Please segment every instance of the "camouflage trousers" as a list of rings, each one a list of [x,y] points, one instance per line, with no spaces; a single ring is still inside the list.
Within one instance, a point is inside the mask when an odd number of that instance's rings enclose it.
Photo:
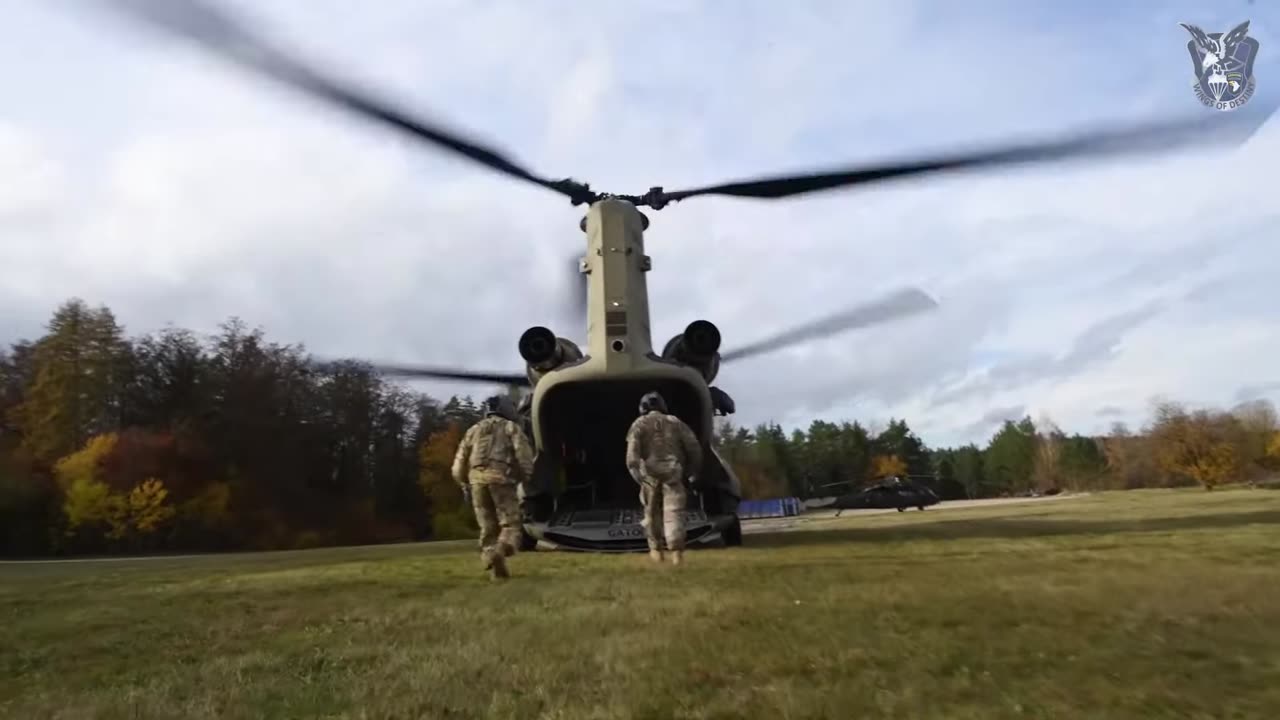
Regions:
[[[687,492],[681,475],[661,477],[647,476],[641,479],[640,499],[644,509],[643,523],[649,550],[660,550],[665,549],[669,551],[685,550],[685,510],[687,502]]]
[[[517,553],[523,533],[522,516],[518,496],[518,484],[510,481],[500,474],[483,471],[472,471],[469,476],[473,509],[480,529],[479,548],[483,559],[489,560],[496,552],[508,557]]]

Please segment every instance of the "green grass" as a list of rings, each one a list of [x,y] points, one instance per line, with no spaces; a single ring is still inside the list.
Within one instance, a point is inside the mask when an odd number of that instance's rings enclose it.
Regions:
[[[85,564],[0,565],[0,718],[688,718],[1280,718],[1280,492],[1233,489],[1218,491],[1139,491],[1000,507],[819,519],[798,532],[747,536],[744,548],[695,552],[683,568],[652,567],[644,557],[529,553],[514,558],[512,581],[494,586],[481,575],[471,542]]]

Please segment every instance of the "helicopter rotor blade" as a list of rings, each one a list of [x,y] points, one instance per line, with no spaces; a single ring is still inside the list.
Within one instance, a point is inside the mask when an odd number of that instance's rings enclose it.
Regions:
[[[917,288],[907,288],[890,294],[880,299],[832,314],[720,355],[721,364],[781,349],[801,342],[817,339],[854,329],[869,327],[934,309],[939,305],[935,300]]]
[[[764,177],[671,192],[656,188],[634,200],[658,209],[668,203],[702,195],[714,195],[761,199],[779,199],[816,192],[950,170],[988,166],[1038,163],[1076,158],[1153,153],[1200,144],[1244,143],[1275,112],[1275,103],[1259,101],[1256,108],[1248,106],[1235,113],[1214,113],[1197,118],[1080,134],[1056,140],[1028,143],[938,158],[810,173]]]
[[[533,183],[569,197],[574,205],[593,202],[598,196],[586,185],[569,179],[552,180],[535,175],[495,150],[462,138],[460,134],[427,122],[326,75],[286,53],[252,31],[230,14],[203,0],[96,0],[101,4],[132,20],[201,46],[222,57],[293,88],[362,116],[393,127],[511,177]]]
[[[375,363],[367,363],[373,372],[383,375],[409,378],[456,380],[504,385],[529,386],[529,381],[525,374],[481,371]],[[334,363],[316,360],[312,365],[320,370],[329,367]]]

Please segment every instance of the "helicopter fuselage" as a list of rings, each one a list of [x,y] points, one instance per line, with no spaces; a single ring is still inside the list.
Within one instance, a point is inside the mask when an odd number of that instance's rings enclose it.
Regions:
[[[651,390],[661,393],[671,412],[691,427],[703,447],[704,463],[695,473],[694,493],[689,504],[689,542],[724,540],[735,545],[738,523],[736,512],[740,491],[736,476],[712,448],[713,418],[718,403],[708,381],[714,377],[715,348],[702,339],[693,357],[708,360],[697,366],[655,353],[652,343],[645,275],[651,268],[642,237],[648,221],[630,202],[610,198],[593,203],[581,225],[587,236],[587,251],[578,268],[587,276],[587,341],[584,348],[541,327],[529,329],[519,343],[533,390],[527,416],[537,452],[534,476],[525,486],[526,531],[544,543],[575,549],[610,550],[642,550],[647,547],[639,524],[639,488],[625,467],[626,433],[637,416],[640,397]],[[698,331],[709,327],[718,347],[718,335],[711,324],[701,320]]]

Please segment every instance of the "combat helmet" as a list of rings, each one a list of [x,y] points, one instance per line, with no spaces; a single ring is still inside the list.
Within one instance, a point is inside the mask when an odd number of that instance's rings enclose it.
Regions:
[[[488,398],[484,401],[484,412],[485,416],[497,415],[510,420],[514,420],[516,416],[515,409],[510,398],[500,395],[496,395]]]
[[[667,412],[667,406],[663,397],[657,391],[651,391],[642,397],[639,404],[639,411],[641,415],[654,411],[665,413]]]

